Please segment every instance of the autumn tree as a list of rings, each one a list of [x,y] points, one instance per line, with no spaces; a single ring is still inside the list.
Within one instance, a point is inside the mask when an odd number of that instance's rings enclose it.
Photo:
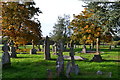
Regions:
[[[21,2],[23,3],[15,2],[3,2],[2,5],[2,30],[3,36],[7,36],[10,38],[8,39],[14,41],[14,44],[17,45],[21,44],[25,44],[32,41],[33,40],[36,45],[36,41],[37,43],[40,38],[41,40],[41,29],[40,31],[41,26],[39,21],[37,19],[35,22],[34,17],[34,15],[37,15],[42,12],[38,9],[40,8],[36,8],[34,7],[35,3],[33,2]]]
[[[104,36],[103,35],[104,30],[101,25],[97,24],[100,22],[96,20],[96,17],[98,16],[94,15],[93,11],[94,13],[94,10],[85,8],[85,10],[81,13],[78,15],[74,15],[74,18],[71,23],[71,25],[73,26],[69,27],[73,29],[73,34],[71,38],[72,39],[76,41],[80,41],[79,42],[84,44],[88,43],[92,43],[96,42],[96,48],[97,46],[96,50],[96,54],[97,52],[99,55],[98,48],[99,46],[98,45],[103,38],[106,38],[110,40],[112,36],[110,35],[112,34],[108,34]]]
[[[34,44],[37,44],[38,42],[41,38],[41,29],[40,31],[41,25],[37,18],[34,17],[34,15],[37,15],[42,12],[38,9],[40,8],[36,8],[34,7],[35,3],[33,2],[2,2],[1,6],[2,4],[2,36],[5,37],[3,36],[8,36],[9,38],[8,42],[9,40],[9,42],[13,42],[13,43],[17,48],[17,46],[22,44],[23,45],[24,45],[29,42],[32,42],[33,43],[33,47],[34,49]]]

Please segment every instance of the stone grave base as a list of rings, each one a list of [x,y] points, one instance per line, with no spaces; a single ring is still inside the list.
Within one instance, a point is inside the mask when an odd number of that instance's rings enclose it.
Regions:
[[[78,56],[74,56],[74,59],[77,60],[87,60],[87,58],[85,58]],[[69,56],[64,55],[63,57],[66,59],[71,60],[71,57]]]
[[[99,62],[103,61],[101,55],[94,55],[94,56],[91,61],[98,62]]]

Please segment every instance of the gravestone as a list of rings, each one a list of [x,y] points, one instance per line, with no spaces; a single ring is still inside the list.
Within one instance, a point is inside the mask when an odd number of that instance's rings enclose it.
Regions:
[[[62,46],[61,41],[58,46],[59,48],[58,58],[57,58],[56,62],[56,66],[57,76],[63,75],[64,73],[64,58],[62,52]]]
[[[64,70],[64,58],[58,54],[58,58],[57,59],[56,64],[57,76],[61,76],[59,75],[63,74]]]
[[[103,61],[101,55],[94,55],[94,56],[91,61],[98,62],[102,62]]]
[[[46,38],[44,42],[44,56],[45,60],[50,60],[51,59],[50,56],[50,50],[49,37],[47,35]]]
[[[10,55],[12,58],[16,58],[17,56],[16,47],[15,49],[14,44],[12,40],[8,45],[10,48]]]
[[[34,48],[30,50],[30,54],[38,54],[36,52],[38,51]]]
[[[70,55],[71,59],[72,63],[71,61],[72,67],[71,68],[71,72],[77,75],[78,75],[78,74],[80,71],[79,66],[75,64],[74,55],[75,55],[74,52],[74,47],[73,49],[74,45],[73,47],[73,41],[70,45]]]
[[[68,60],[66,67],[66,77],[69,78],[70,78],[71,69],[72,67],[72,63],[69,61]]]
[[[86,53],[86,47],[87,46],[83,45],[83,48],[81,52],[84,53]]]
[[[12,44],[11,49],[11,56],[12,58],[16,58],[17,57],[16,53],[17,55],[16,49]]]
[[[10,52],[10,48],[6,43],[2,48],[3,52],[2,57],[2,66],[3,68],[8,67],[12,66],[11,65],[10,56],[8,52],[9,50]]]
[[[77,76],[79,74],[80,70],[78,65],[74,65],[72,68],[72,72],[76,74]]]

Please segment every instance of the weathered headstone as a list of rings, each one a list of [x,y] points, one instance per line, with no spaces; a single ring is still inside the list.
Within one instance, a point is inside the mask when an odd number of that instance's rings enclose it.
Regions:
[[[99,62],[103,61],[101,55],[94,55],[94,56],[91,61],[98,62]]]
[[[74,56],[75,54],[74,53],[73,42],[70,44],[70,53],[72,64],[71,72],[75,73],[77,76],[79,72],[80,72],[79,67],[80,66],[76,65],[74,59],[75,61]]]
[[[30,54],[38,54],[36,52],[38,51],[34,48],[30,50]]]
[[[11,48],[11,56],[12,58],[16,58],[17,56],[16,48],[12,45]]]
[[[80,70],[78,65],[75,65],[74,68],[74,72],[77,76],[79,74]]]
[[[50,48],[49,41],[49,37],[47,35],[46,38],[44,42],[44,56],[45,60],[50,60],[51,59],[50,56]]]
[[[58,58],[57,59],[56,64],[57,76],[61,76],[59,75],[63,74],[64,70],[64,58],[58,54]]]
[[[84,53],[86,53],[86,47],[87,46],[83,45],[83,48],[81,52]]]
[[[69,78],[70,78],[71,69],[72,67],[72,63],[69,61],[66,66],[66,77]]]
[[[6,43],[2,48],[3,52],[2,57],[2,66],[3,68],[11,66],[10,56],[8,52],[9,50],[10,52],[10,49],[8,45]]]
[[[58,58],[57,59],[56,64],[57,76],[61,76],[59,75],[64,74],[64,58],[62,52],[62,46],[61,41],[58,46],[59,48]]]

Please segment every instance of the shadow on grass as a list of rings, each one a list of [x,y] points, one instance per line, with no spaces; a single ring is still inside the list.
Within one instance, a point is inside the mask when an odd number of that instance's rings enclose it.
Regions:
[[[49,60],[56,61],[58,59],[53,58]],[[64,61],[72,61],[68,59],[64,59]],[[83,61],[83,60],[74,60],[74,61]],[[85,60],[84,61],[85,61]]]
[[[120,62],[120,60],[103,60],[103,62]]]

